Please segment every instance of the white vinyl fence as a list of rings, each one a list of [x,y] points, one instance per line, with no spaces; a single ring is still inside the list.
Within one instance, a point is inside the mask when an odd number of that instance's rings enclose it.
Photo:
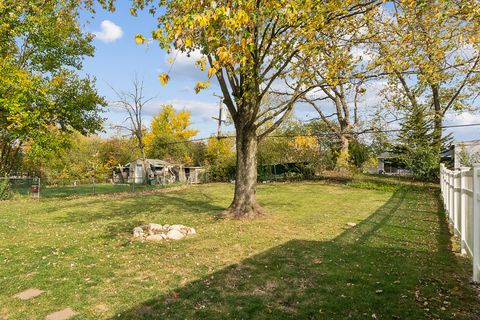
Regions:
[[[467,254],[473,259],[473,280],[480,283],[480,164],[475,164],[472,168],[462,167],[461,169],[449,170],[441,163],[440,176],[441,191],[445,210],[454,229],[455,234],[460,237],[462,254]]]

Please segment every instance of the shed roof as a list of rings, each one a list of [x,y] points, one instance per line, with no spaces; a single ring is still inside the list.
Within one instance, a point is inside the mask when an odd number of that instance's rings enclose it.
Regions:
[[[158,166],[174,166],[175,164],[170,163],[166,161],[158,159],[145,159],[146,162],[151,165]],[[143,161],[143,159],[141,158],[138,158],[125,165],[127,166],[131,163],[142,163]]]
[[[394,158],[395,156],[392,152],[386,151],[387,152],[383,152],[376,158],[381,159]]]

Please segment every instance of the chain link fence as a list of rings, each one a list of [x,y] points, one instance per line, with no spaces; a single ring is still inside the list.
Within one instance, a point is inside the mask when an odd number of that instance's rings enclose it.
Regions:
[[[89,195],[95,195],[121,193],[128,192],[133,193],[172,187],[190,183],[189,181],[183,183],[172,181],[168,181],[164,183],[155,180],[141,181],[131,179],[123,182],[113,182],[110,178],[70,179],[56,179],[29,177],[13,177],[5,178],[0,178],[0,184],[5,183],[5,180],[8,180],[9,188],[14,196],[21,197],[63,197]]]

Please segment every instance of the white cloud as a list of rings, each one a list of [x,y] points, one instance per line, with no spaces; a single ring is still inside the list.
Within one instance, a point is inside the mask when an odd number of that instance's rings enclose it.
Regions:
[[[373,112],[378,108],[382,101],[382,97],[380,94],[381,90],[386,86],[387,82],[384,80],[373,80],[364,84],[365,94],[359,97],[358,103],[359,113],[365,117]],[[298,113],[303,117],[309,118],[307,117],[317,118],[318,116],[317,112],[309,104],[298,104],[297,109]],[[328,99],[318,102],[318,106],[327,114],[334,112],[334,106],[331,100]],[[313,99],[325,97],[324,92],[320,89],[315,89],[307,95],[308,98]],[[347,98],[347,103],[353,104],[353,98],[351,94]]]
[[[461,112],[463,113],[448,112],[445,116],[444,126],[455,125],[465,125],[476,124],[480,123],[480,114],[475,112]],[[463,141],[476,140],[480,138],[479,133],[479,126],[466,126],[464,127],[446,128],[444,131],[445,134],[452,133],[455,141]]]
[[[123,36],[123,32],[122,28],[111,21],[109,20],[103,20],[100,25],[101,29],[100,31],[92,32],[95,36],[95,38],[106,43],[110,43],[115,41],[119,39]]]
[[[351,52],[354,59],[361,59],[361,61],[366,62],[368,62],[367,63],[372,61],[374,57],[373,56],[366,48],[360,47],[354,47]]]
[[[190,111],[193,122],[197,122],[212,121],[210,117],[216,116],[218,112],[218,103],[214,102],[210,102],[194,100],[175,99],[171,99],[171,100],[151,102],[144,107],[145,115],[150,116],[156,114],[160,111],[162,105],[169,104],[173,106],[177,111],[185,110]]]
[[[447,113],[445,117],[445,121],[446,125],[464,125],[475,124],[480,123],[480,114],[471,112],[465,112],[461,113]]]
[[[161,68],[169,70],[171,66],[171,73],[170,73],[172,80],[180,78],[184,79],[186,78],[195,81],[204,81],[208,79],[206,71],[201,71],[199,67],[195,65],[196,61],[202,58],[202,55],[200,51],[196,50],[188,54],[177,50],[174,50],[172,53],[165,57],[165,68]],[[168,62],[169,58],[174,60],[173,65]],[[211,78],[212,84],[216,83],[214,78]]]
[[[196,50],[188,54],[184,52],[181,52],[177,50],[173,50],[171,54],[170,55],[165,57],[165,62],[168,63],[168,59],[171,58],[175,60],[174,65],[174,67],[178,67],[179,69],[184,68],[189,68],[196,67],[195,62],[201,58],[202,58],[202,55],[200,51]]]
[[[149,102],[144,106],[143,113],[143,123],[148,128],[150,127],[152,116],[159,113],[162,105],[169,104],[173,106],[177,111],[186,110],[191,113],[192,128],[200,131],[198,137],[207,137],[216,132],[216,121],[212,117],[218,116],[218,102],[213,102],[184,99],[171,99],[169,100],[157,100]],[[122,109],[112,108],[108,115],[109,121],[109,125],[119,125],[128,115]],[[231,131],[232,127],[224,126],[224,132]]]

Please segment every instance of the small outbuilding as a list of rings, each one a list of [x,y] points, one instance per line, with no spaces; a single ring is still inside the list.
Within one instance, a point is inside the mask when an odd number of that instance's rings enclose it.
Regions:
[[[124,165],[120,165],[113,168],[113,181],[117,183],[129,183],[142,184],[146,179],[149,183],[156,184],[169,184],[177,182],[198,183],[201,181],[201,175],[206,171],[201,167],[189,166],[185,166],[182,164],[173,164],[163,160],[157,159],[145,159],[139,158]]]
[[[396,175],[407,176],[412,174],[411,170],[405,168],[401,165],[397,159],[395,154],[387,151],[380,154],[377,158],[378,161],[377,172],[379,174]]]
[[[185,181],[191,184],[196,184],[201,183],[205,174],[205,170],[203,167],[197,166],[184,166],[183,169],[185,176]]]

